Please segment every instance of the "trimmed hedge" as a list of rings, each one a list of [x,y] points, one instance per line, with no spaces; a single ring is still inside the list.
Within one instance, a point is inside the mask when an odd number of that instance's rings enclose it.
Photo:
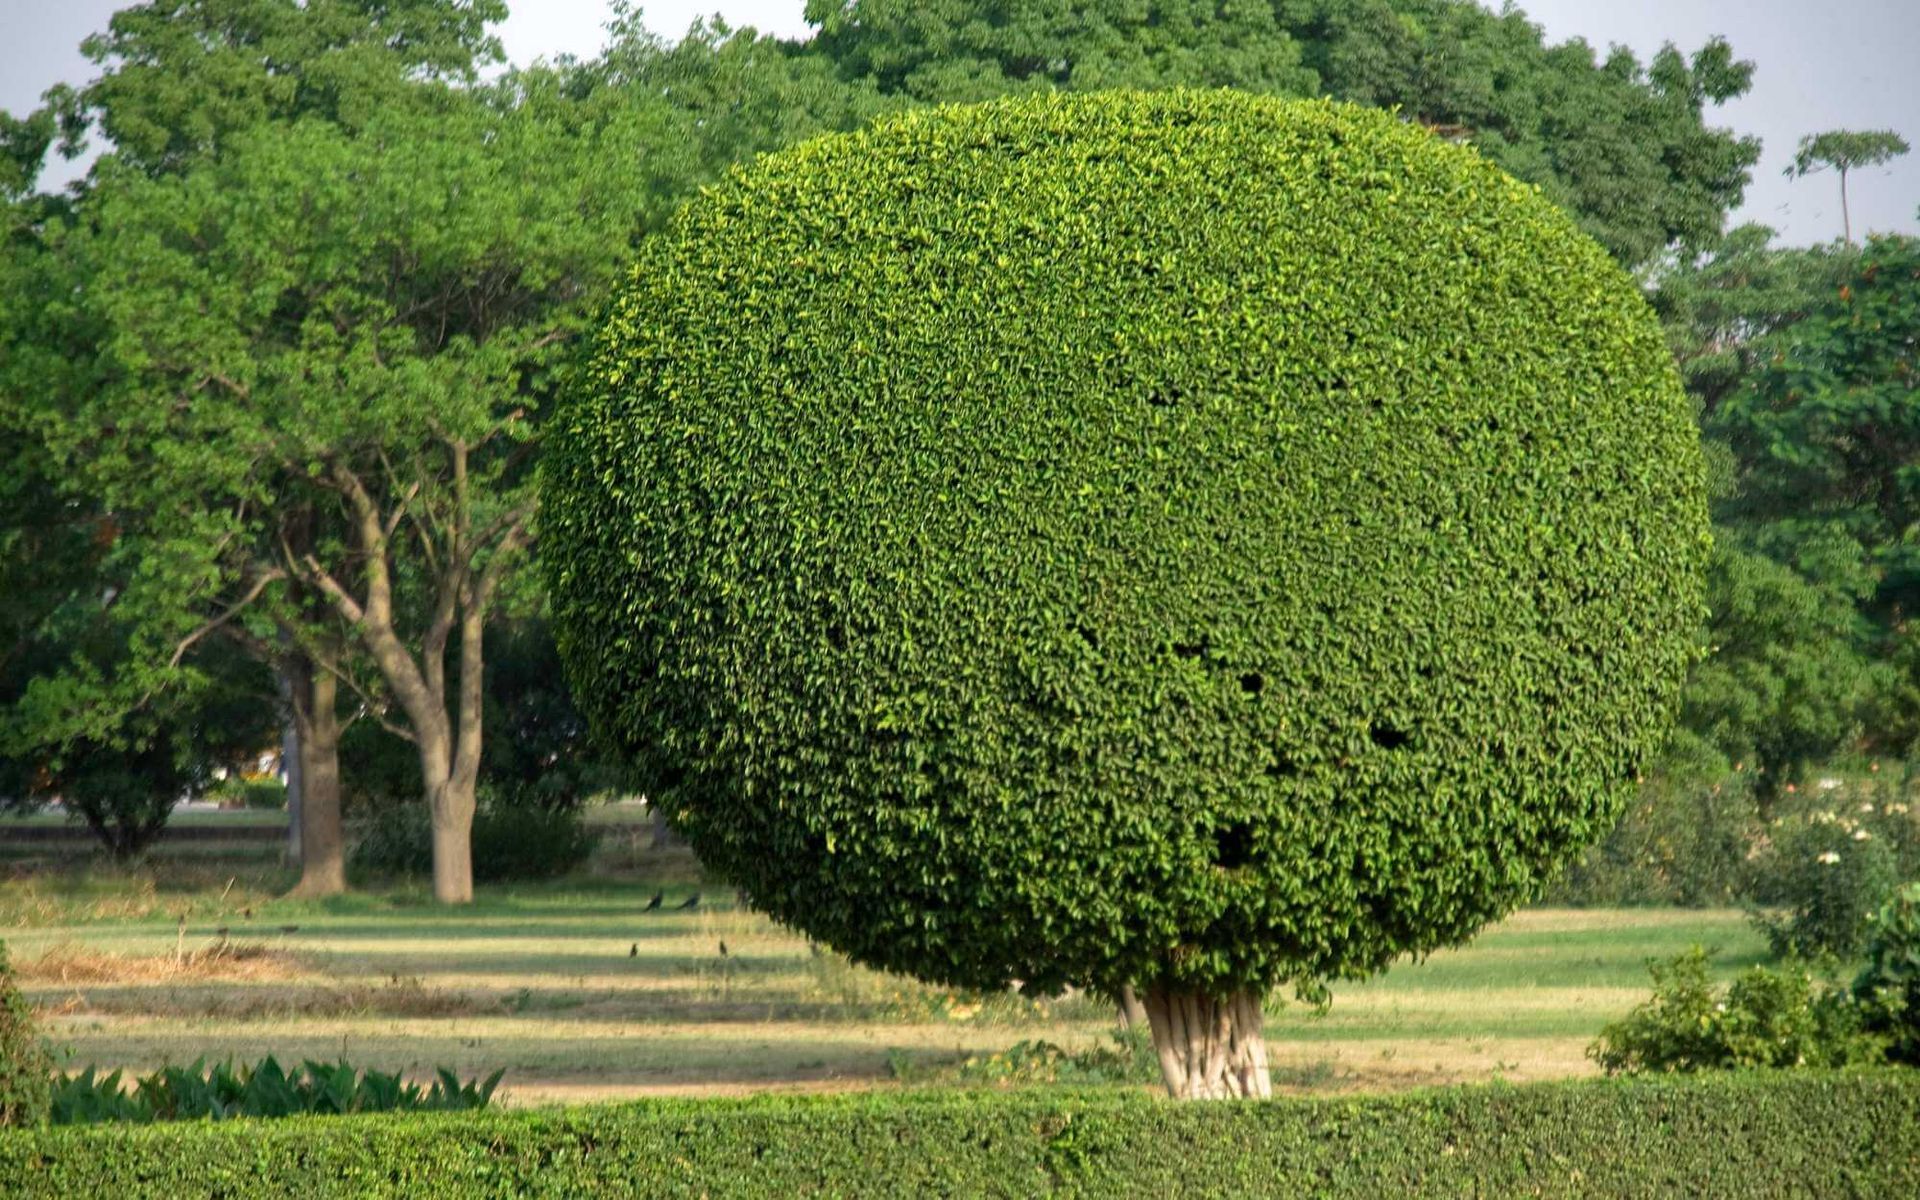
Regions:
[[[1468,936],[1521,901],[1611,824],[1669,727],[1700,623],[1707,528],[1697,430],[1660,330],[1634,282],[1554,204],[1477,157],[1383,111],[1224,92],[1052,94],[908,113],[764,158],[693,201],[645,252],[548,444],[541,543],[563,658],[595,727],[643,767],[645,788],[700,853],[763,910],[866,963],[961,987],[1166,984],[1218,995],[1283,979],[1359,973]]]
[[[529,1196],[954,1196],[1278,1194],[1327,1197],[1486,1196],[1890,1197],[1920,1195],[1920,1074],[1798,1072],[1467,1088],[1380,1098],[1232,1104],[1179,1104],[1134,1094],[1050,1092],[688,1101],[483,1115],[298,1118],[269,1122],[44,1130],[0,1135],[0,1194],[12,1197]]]

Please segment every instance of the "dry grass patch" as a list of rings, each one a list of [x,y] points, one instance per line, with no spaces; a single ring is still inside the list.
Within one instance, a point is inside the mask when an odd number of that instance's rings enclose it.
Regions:
[[[132,955],[94,950],[73,942],[59,942],[36,957],[20,959],[14,965],[16,977],[27,984],[126,984],[198,981],[260,981],[292,979],[306,973],[305,965],[289,951],[258,943],[236,942],[223,938],[208,944],[158,955]]]
[[[180,975],[138,981],[76,978],[26,981],[42,1016],[118,1015],[190,1020],[213,1018],[249,1020],[270,1019],[447,1018],[497,1015],[511,1010],[509,999],[430,986],[415,977],[397,977],[384,983],[337,986],[313,982],[288,982],[281,976],[260,976],[244,980],[228,976],[214,978]],[[74,986],[70,993],[53,990],[60,983]]]

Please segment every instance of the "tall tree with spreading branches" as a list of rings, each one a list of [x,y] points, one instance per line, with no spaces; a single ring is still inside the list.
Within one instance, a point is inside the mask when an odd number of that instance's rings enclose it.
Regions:
[[[44,109],[12,125],[18,161],[37,163],[56,130],[64,153],[81,154],[90,137],[105,140],[106,155],[77,189],[79,206],[41,212],[35,228],[42,276],[49,304],[22,309],[8,336],[18,368],[8,399],[15,413],[62,411],[52,397],[85,395],[115,382],[115,362],[99,348],[109,337],[95,306],[73,302],[90,284],[69,240],[119,188],[137,178],[172,181],[209,168],[251,133],[304,121],[354,130],[376,112],[417,103],[425,85],[470,83],[500,52],[485,28],[506,15],[499,0],[158,0],[125,8],[81,48],[101,73],[83,86],[54,88]],[[43,740],[95,735],[119,713],[138,708],[168,689],[197,687],[192,657],[212,632],[240,643],[275,668],[294,729],[302,783],[300,893],[325,894],[345,888],[339,793],[337,681],[348,668],[354,639],[336,621],[329,627],[310,594],[270,595],[258,574],[243,571],[237,589],[210,585],[182,563],[172,591],[159,587],[166,555],[150,555],[140,590],[123,594],[114,614],[156,636],[153,616],[164,612],[177,619],[170,648],[140,646],[149,657],[124,663],[111,681],[96,681],[88,703],[70,688],[36,734]],[[128,548],[178,545],[141,511],[123,508],[111,515]],[[314,513],[299,505],[276,513],[283,539],[296,544],[313,533]],[[70,503],[99,508],[104,496],[83,494],[82,477],[66,472],[61,479]],[[264,598],[279,604],[261,604],[251,625],[233,619],[240,609]]]
[[[1825,170],[1833,170],[1838,175],[1843,218],[1843,239],[1849,245],[1853,245],[1848,192],[1849,173],[1855,170],[1884,164],[1909,152],[1910,146],[1899,134],[1890,130],[1868,131],[1834,130],[1802,137],[1792,162],[1785,171],[1789,178],[1799,178]]]

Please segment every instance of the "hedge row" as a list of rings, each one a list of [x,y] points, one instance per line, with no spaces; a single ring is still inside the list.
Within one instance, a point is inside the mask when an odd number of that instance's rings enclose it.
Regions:
[[[1238,1104],[1176,1104],[1139,1094],[1057,1092],[677,1101],[557,1110],[38,1130],[0,1135],[0,1195],[15,1196],[678,1196],[956,1196],[1272,1194],[1334,1197],[1559,1195],[1737,1197],[1920,1195],[1920,1074],[1804,1072],[1467,1088],[1378,1098]]]

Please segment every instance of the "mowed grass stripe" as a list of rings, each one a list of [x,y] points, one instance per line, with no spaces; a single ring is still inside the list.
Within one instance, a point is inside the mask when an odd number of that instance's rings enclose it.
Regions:
[[[1073,1049],[1105,1042],[1116,1023],[1101,998],[970,997],[853,967],[755,914],[736,910],[728,890],[705,887],[697,910],[669,911],[695,887],[668,888],[661,911],[644,911],[653,883],[568,885],[490,890],[468,910],[425,907],[412,887],[305,904],[210,887],[180,896],[129,897],[90,881],[65,893],[0,886],[15,961],[28,966],[24,986],[76,1063],[139,1068],[203,1057],[339,1058],[388,1069],[508,1070],[509,1083],[536,1097],[543,1086],[624,1092],[798,1084],[884,1085],[895,1055],[930,1064],[1041,1039]],[[1537,1078],[1592,1070],[1582,1052],[1601,1027],[1647,994],[1645,962],[1701,943],[1716,948],[1715,969],[1723,978],[1762,955],[1763,943],[1738,911],[1542,910],[1520,913],[1467,946],[1398,966],[1372,981],[1336,985],[1330,1010],[1277,1002],[1269,1026],[1276,1068],[1293,1088],[1352,1090],[1488,1077]],[[112,956],[149,963],[223,943],[270,949],[284,977],[112,977]],[[33,960],[63,952],[109,956],[104,976],[66,981],[34,976]]]

